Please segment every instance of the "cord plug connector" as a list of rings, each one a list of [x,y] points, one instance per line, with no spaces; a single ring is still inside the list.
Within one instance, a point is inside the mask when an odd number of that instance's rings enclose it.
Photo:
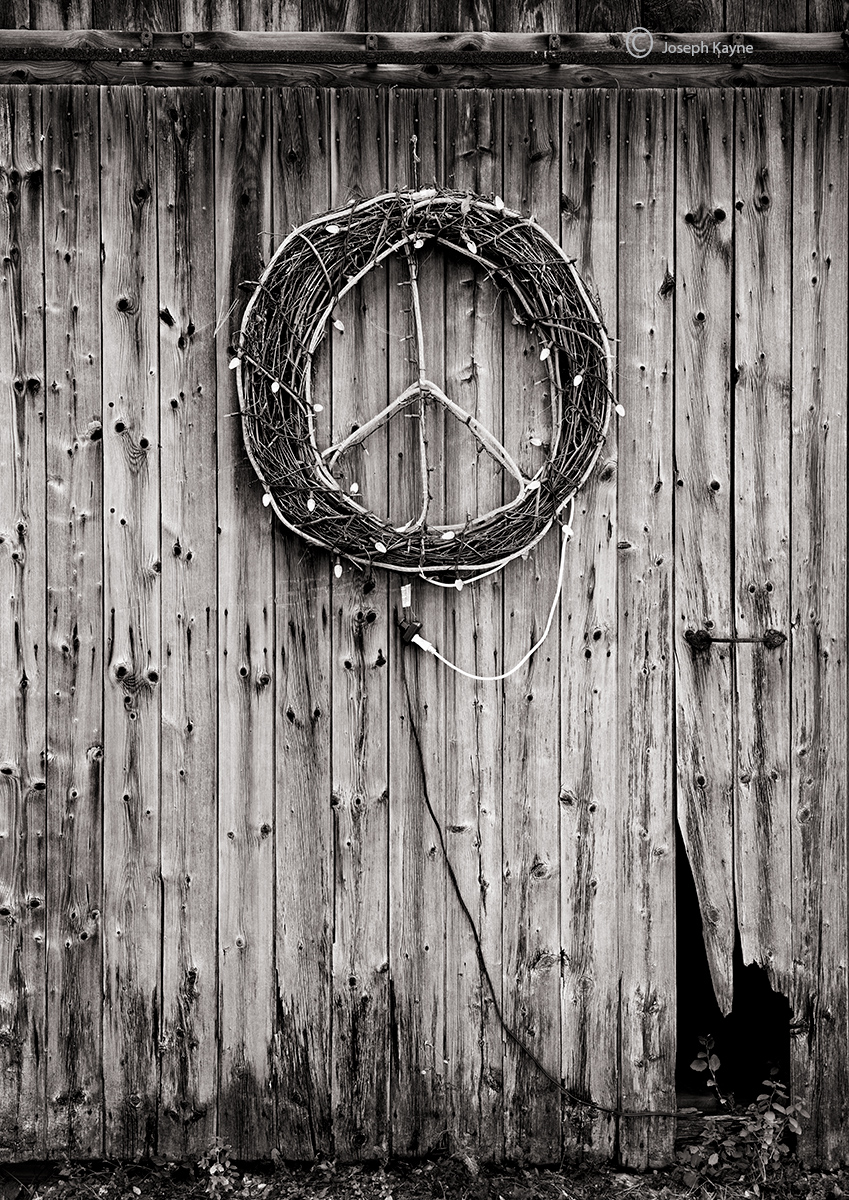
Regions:
[[[421,622],[416,621],[411,617],[405,617],[398,622],[404,644],[410,644],[419,633],[422,627]]]

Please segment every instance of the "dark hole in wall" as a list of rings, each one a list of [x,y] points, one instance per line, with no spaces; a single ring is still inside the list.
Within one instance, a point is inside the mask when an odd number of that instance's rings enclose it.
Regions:
[[[733,1093],[736,1103],[746,1105],[763,1090],[761,1084],[775,1066],[782,1082],[789,1082],[790,1032],[791,1009],[787,998],[771,989],[766,973],[757,964],[744,965],[738,934],[733,950],[734,1000],[731,1015],[722,1017],[712,987],[695,884],[680,832],[676,830],[676,889],[677,996],[678,1008],[676,1084],[680,1105],[717,1110],[706,1072],[698,1073],[689,1068],[701,1048],[699,1038],[710,1034],[722,1066],[716,1074],[723,1093]]]

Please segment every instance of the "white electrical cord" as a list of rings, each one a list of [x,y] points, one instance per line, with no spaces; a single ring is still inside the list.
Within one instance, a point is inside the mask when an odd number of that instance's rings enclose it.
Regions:
[[[574,509],[573,500],[569,516],[569,523],[562,527],[562,545],[558,578],[554,597],[545,627],[541,637],[509,671],[493,676],[482,676],[466,671],[450,661],[439,652],[434,645],[418,634],[412,637],[411,642],[433,656],[451,670],[464,677],[475,681],[486,682],[498,682],[510,677],[523,666],[544,643],[551,629],[561,593],[565,574],[566,554],[569,541],[572,535],[571,522]]]

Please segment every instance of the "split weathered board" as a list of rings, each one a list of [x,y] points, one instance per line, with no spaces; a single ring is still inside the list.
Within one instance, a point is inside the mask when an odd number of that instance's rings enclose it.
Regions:
[[[218,803],[216,695],[218,668],[217,575],[217,530],[208,518],[208,503],[217,469],[217,424],[213,397],[215,386],[214,94],[206,89],[164,91],[155,96],[157,188],[162,597],[161,771],[162,989],[159,1054],[161,1072],[159,1150],[181,1157],[204,1152],[216,1131],[217,1057],[209,1052],[216,1039],[218,1015],[217,876],[218,848],[212,835]]]
[[[446,894],[447,875],[439,835],[427,805],[445,830],[448,809],[442,754],[449,730],[443,692],[443,669],[435,660],[396,640],[390,650],[389,794],[390,893],[389,936],[391,1071],[391,1152],[409,1156],[436,1151],[443,1141],[447,1070],[445,1059],[446,1004],[445,1000],[446,908],[455,898]],[[444,521],[444,458],[447,420],[440,406],[430,405],[419,416],[393,421],[389,428],[389,465],[390,515],[402,525],[422,510],[419,422],[424,420],[430,520]],[[433,91],[392,92],[388,112],[390,186],[430,186],[443,180],[444,98]],[[396,397],[424,369],[431,380],[444,388],[444,358],[433,338],[426,343],[423,363],[418,362],[411,288],[403,260],[389,270],[389,396]],[[416,282],[425,331],[440,330],[444,320],[444,264],[436,254],[419,271]],[[424,636],[439,646],[445,645],[443,590],[414,584],[412,600]],[[397,584],[390,588],[389,611],[392,620],[405,617]]]
[[[731,588],[731,502],[732,484],[730,374],[732,346],[731,306],[733,205],[734,93],[729,91],[696,90],[677,93],[678,152],[676,197],[675,320],[675,646],[677,677],[677,807],[679,827],[696,886],[705,945],[715,993],[722,1013],[730,1013],[733,997],[733,954],[735,935],[732,715],[732,648],[727,642],[699,644],[698,634],[728,639],[733,632]]]
[[[276,791],[276,1003],[275,1082],[277,1098],[276,1139],[292,1145],[297,1158],[309,1159],[332,1151],[330,1056],[334,872],[331,754],[331,567],[326,555],[303,546],[278,527],[275,532],[275,598],[277,618]],[[294,226],[327,209],[330,199],[330,138],[328,97],[314,91],[271,93],[275,242],[281,241]],[[329,357],[317,360],[311,395],[331,415],[332,367]]]
[[[48,709],[48,848],[47,1155],[72,1153],[97,1158],[103,1147],[103,1065],[101,1052],[103,947],[101,838],[103,825],[103,659],[102,552],[103,520],[99,188],[100,132],[99,96],[96,89],[56,88],[44,93],[45,358],[47,445],[47,521],[48,687],[54,698]]]
[[[845,463],[847,233],[845,91],[605,92],[171,90],[17,87],[0,90],[2,489],[0,496],[0,1104],[3,1157],[200,1152],[216,1131],[242,1156],[363,1158],[439,1150],[544,1162],[591,1153],[643,1167],[669,1158],[675,1122],[675,807],[701,902],[718,1001],[731,1003],[733,938],[792,1004],[792,1087],[815,1111],[800,1144],[809,1161],[840,1160],[849,1119],[842,1108],[847,1046]],[[499,196],[536,216],[576,259],[615,339],[620,404],[596,473],[577,498],[559,609],[544,647],[506,681],[467,680],[401,640],[399,580],[360,574],[292,538],[272,517],[241,441],[231,348],[246,299],[272,249],[297,223],[350,196],[435,181]],[[547,417],[546,377],[531,333],[506,319],[486,278],[436,252],[420,268],[427,373],[533,466]],[[338,308],[342,325],[315,354],[319,438],[339,437],[402,390],[414,373],[404,263],[396,262]],[[544,629],[560,566],[556,534],[503,574],[457,592],[413,584],[413,610],[440,651],[474,675],[498,675],[518,661]],[[433,518],[481,511],[506,495],[500,470],[433,404],[425,413]],[[340,481],[398,519],[420,501],[415,424],[406,415],[339,462]],[[449,877],[436,817],[473,929]]]
[[[557,1160],[560,1150],[560,972],[562,939],[560,928],[561,864],[559,795],[556,782],[560,767],[559,683],[562,667],[558,624],[553,621],[543,647],[503,683],[503,733],[501,766],[503,887],[502,894],[503,1009],[506,1021],[545,1068],[547,1075],[511,1041],[504,1047],[505,1155],[511,1159]],[[510,208],[533,213],[542,226],[556,235],[559,226],[561,165],[560,95],[555,92],[508,92],[504,98],[503,199]],[[533,332],[509,320],[509,308],[503,319],[503,444],[517,451],[517,463],[529,478],[539,469],[553,432],[554,395]],[[527,557],[510,564],[503,574],[504,632],[501,671],[512,671],[546,630],[560,575],[561,545],[567,535],[557,526]]]
[[[269,510],[261,507],[262,488],[249,463],[240,435],[235,377],[230,367],[235,336],[247,299],[240,282],[259,277],[271,222],[272,189],[269,104],[267,94],[220,90],[216,94],[215,163],[215,315],[217,382],[217,482],[209,490],[210,502],[217,505],[218,561],[218,806],[216,835],[218,847],[218,960],[220,1001],[218,1131],[238,1155],[251,1148],[267,1154],[275,1136],[271,1046],[275,1027],[274,930],[269,918],[275,904],[275,649],[273,527]]]
[[[573,1097],[596,1102],[598,1110],[564,1097],[564,1154],[573,1159],[590,1153],[606,1159],[614,1153],[617,1131],[619,1053],[609,1034],[619,1026],[620,948],[618,938],[621,856],[618,832],[621,797],[617,776],[608,766],[617,759],[618,718],[617,511],[617,458],[618,418],[613,418],[596,472],[576,498],[571,545],[560,616],[561,635],[560,830],[561,850],[562,1076]],[[618,102],[613,92],[569,93],[563,98],[561,242],[599,302],[602,316],[612,334],[617,327],[617,222]]]
[[[112,185],[101,192],[101,288],[103,424],[104,687],[103,842],[104,1016],[103,1022],[105,1149],[110,1156],[130,1158],[152,1152],[157,1142],[159,1069],[156,1040],[161,1004],[160,776],[161,768],[161,572],[156,185],[156,150],[153,96],[143,89],[105,89],[101,94],[101,166]]]
[[[790,603],[792,672],[790,793],[792,840],[793,1039],[791,1046],[794,1091],[806,1100],[812,1115],[802,1150],[810,1161],[843,1160],[846,1155],[848,1046],[847,1027],[847,739],[846,490],[847,306],[849,215],[845,181],[847,168],[847,92],[827,90],[800,90],[795,94],[793,188],[792,494]]]
[[[733,498],[734,623],[731,632],[739,638],[735,648],[734,846],[736,911],[743,962],[761,965],[775,990],[789,996],[792,979],[790,757],[790,646],[791,402],[792,303],[791,298],[792,91],[746,92],[738,96],[734,263],[735,292],[734,317],[735,372]]]
[[[46,898],[46,668],[47,664],[45,511],[46,507],[43,240],[42,95],[22,86],[0,91],[0,249],[2,253],[0,336],[3,416],[0,426],[0,539],[0,837],[0,1123],[3,1158],[43,1157],[45,1141],[45,1070]]]
[[[508,866],[502,854],[503,803],[501,771],[503,714],[501,685],[468,678],[446,669],[439,684],[446,706],[446,736],[441,752],[446,800],[445,841],[459,890],[471,915],[495,991],[495,1000],[482,972],[470,924],[452,887],[446,899],[445,1048],[447,1086],[446,1122],[450,1137],[459,1146],[500,1158],[504,1137],[503,1036],[494,1006],[503,1004],[502,957],[502,885]],[[444,370],[446,393],[499,439],[503,439],[502,333],[493,286],[464,260],[445,263]],[[490,195],[502,188],[502,97],[496,93],[471,91],[446,96],[444,164],[446,186]],[[444,656],[472,676],[493,676],[503,671],[503,578],[497,573],[460,592],[446,590]],[[445,419],[444,492],[447,519],[458,522],[469,512],[485,513],[502,502],[502,471],[453,421]]]
[[[670,1160],[674,1131],[675,978],[674,933],[674,811],[672,757],[673,693],[672,631],[673,494],[673,290],[669,285],[674,254],[674,198],[675,100],[674,92],[625,92],[620,101],[620,178],[619,363],[619,398],[628,423],[620,423],[618,516],[619,724],[618,769],[622,791],[620,814],[622,901],[618,924],[621,952],[620,1155],[625,1163],[640,1169]],[[651,1109],[667,1115],[646,1116]]]
[[[346,1158],[374,1159],[385,1155],[389,1146],[388,809],[388,677],[389,615],[388,582],[384,573],[354,572],[346,564],[332,586],[332,795],[335,881],[334,902],[332,1045],[332,1116],[335,1150]],[[332,342],[332,379],[346,382],[332,390],[332,437],[337,442],[387,403],[387,278],[382,267],[366,276],[359,294],[338,310],[343,331],[334,331]],[[334,92],[330,105],[331,202],[337,206],[386,191],[386,97],[381,91]],[[339,460],[339,482],[377,512],[387,512],[388,431],[384,428]]]

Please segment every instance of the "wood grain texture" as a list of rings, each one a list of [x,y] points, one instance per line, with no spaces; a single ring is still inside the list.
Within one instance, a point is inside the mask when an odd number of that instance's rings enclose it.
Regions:
[[[213,143],[213,94],[204,88],[157,92],[155,99],[157,193],[162,579],[162,699],[161,770],[162,990],[159,1049],[161,1069],[159,1151],[178,1157],[204,1153],[216,1129],[217,1057],[209,1052],[217,1036],[218,998],[217,959],[217,844],[212,836],[217,808],[217,535],[210,515],[216,508],[216,418],[211,400],[215,387],[215,257]]]
[[[460,889],[475,922],[495,989],[500,988],[502,879],[509,865],[503,861],[501,838],[502,689],[499,684],[475,682],[448,671],[444,679],[448,741],[444,748],[447,846]],[[449,1089],[445,1108],[450,1146],[473,1149],[486,1158],[498,1159],[503,1154],[503,1037],[479,963],[468,923],[451,891],[446,902],[446,1069]],[[444,366],[446,393],[501,440],[503,427],[501,326],[492,316],[496,303],[495,289],[466,263],[446,259]],[[502,106],[499,94],[473,91],[446,95],[445,184],[449,187],[490,195],[502,187]],[[445,656],[465,670],[484,677],[501,672],[503,659],[502,578],[498,573],[459,593],[447,592]],[[487,454],[478,454],[472,437],[460,433],[455,422],[446,421],[444,468],[446,513],[451,520],[463,520],[466,513],[483,514],[502,503],[502,472]]]
[[[442,749],[449,735],[444,704],[444,672],[435,659],[402,642],[396,632],[391,643],[390,718],[389,738],[390,842],[391,1129],[393,1154],[418,1155],[435,1151],[444,1144],[446,1071],[445,1056],[445,956],[446,902],[447,874],[438,835],[427,809],[428,798],[444,829],[447,820]],[[444,97],[432,91],[397,91],[389,97],[389,186],[428,186],[443,178]],[[408,274],[403,261],[396,261],[389,273],[389,393],[394,398],[417,375]],[[390,514],[401,525],[421,510],[417,422],[404,416],[389,428]],[[427,341],[426,374],[441,387],[444,383],[443,358],[432,332],[444,326],[444,268],[441,254],[419,256],[418,286]],[[445,417],[439,405],[426,408],[425,429],[430,476],[430,522],[440,523],[444,516]],[[443,590],[416,582],[413,586],[413,610],[426,638],[439,647],[445,644]],[[401,613],[397,576],[390,585],[390,613]],[[416,748],[416,736],[422,748],[423,767]]]
[[[503,864],[502,916],[503,1006],[506,1021],[556,1079],[560,1078],[561,1042],[560,1015],[560,902],[561,888],[560,819],[557,780],[560,767],[559,693],[561,673],[559,626],[555,622],[543,647],[518,672],[503,682],[503,735],[501,764]],[[559,226],[561,157],[560,98],[556,92],[509,92],[504,97],[503,199],[508,207],[534,215],[543,228],[556,235]],[[544,447],[532,446],[531,437],[548,443],[554,432],[552,422],[553,400],[546,371],[539,362],[539,345],[525,327],[512,324],[509,307],[502,303],[504,443],[526,476],[533,476],[544,462]],[[557,1162],[560,1155],[560,1097],[558,1089],[511,1041],[504,1052],[505,1157]],[[557,525],[524,561],[520,559],[505,570],[503,579],[504,641],[502,669],[510,670],[542,636],[559,577],[561,532]]]
[[[161,579],[155,145],[151,96],[142,89],[106,89],[101,95],[101,165],[112,186],[103,189],[101,212],[102,262],[101,280],[104,477],[104,904],[104,1037],[105,1153],[129,1159],[152,1152],[156,1143],[159,1075],[155,1039],[159,1021],[161,952],[160,847],[161,664],[160,649]]]
[[[799,90],[795,99],[794,133],[792,490],[790,591],[792,675],[791,780],[793,887],[793,1029],[791,1067],[794,1093],[807,1101],[813,1117],[801,1141],[803,1156],[812,1161],[845,1161],[847,1109],[847,920],[846,713],[847,679],[846,646],[846,487],[847,269],[845,249],[849,241],[847,198],[846,92]]]
[[[277,1015],[278,1143],[287,1155],[306,1159],[331,1153],[330,1037],[333,934],[333,826],[331,802],[331,565],[327,554],[310,549],[278,525],[276,529],[275,590],[277,598],[277,851]],[[328,95],[309,91],[290,91],[273,95],[274,240],[281,240],[296,225],[327,209],[331,200]],[[331,363],[319,356],[312,391],[313,400],[330,413],[332,398]]]
[[[811,33],[845,29],[849,23],[849,2],[845,0],[808,0],[807,7],[807,30]]]
[[[239,0],[239,29],[249,31],[257,30],[294,32],[300,29],[301,6],[299,0]]]
[[[607,32],[612,30],[627,31],[641,24],[640,3],[636,0],[576,0],[576,29],[582,32]]]
[[[675,291],[675,467],[675,614],[678,822],[698,895],[703,936],[715,994],[722,1013],[731,1012],[735,931],[733,856],[732,649],[728,643],[712,643],[706,651],[686,639],[698,630],[726,639],[732,634],[732,485],[730,377],[732,326],[734,95],[731,91],[695,91],[678,93]],[[696,1046],[681,1049],[695,1056]]]
[[[619,1028],[619,949],[617,932],[620,897],[619,800],[617,775],[608,768],[617,755],[617,457],[618,421],[612,420],[597,468],[575,500],[574,529],[561,603],[560,738],[562,1013],[562,1075],[566,1088],[611,1110],[618,1104],[618,1038],[610,1034]],[[617,261],[618,106],[615,92],[568,93],[563,99],[563,140],[561,241],[594,295],[611,336],[617,329]],[[564,1154],[571,1159],[587,1154],[607,1159],[614,1153],[617,1125],[614,1115],[564,1103]]]
[[[429,0],[429,29],[451,32],[486,32],[495,28],[494,6],[497,0]]]
[[[726,28],[730,31],[747,31],[751,30],[804,32],[807,26],[807,0],[742,0],[742,2],[726,3]]]
[[[372,1159],[386,1154],[389,1133],[388,828],[388,584],[382,573],[374,577],[348,566],[332,588],[332,795],[335,847],[335,918],[333,964],[332,1099],[335,1152],[347,1158]],[[339,311],[346,331],[332,335],[333,392],[332,431],[335,441],[387,404],[387,304],[385,272],[376,268]],[[378,91],[335,92],[331,101],[331,199],[335,206],[350,198],[375,195],[386,188],[386,97]],[[358,482],[363,502],[378,512],[387,512],[387,433],[384,428],[339,462],[340,483],[347,488]]]
[[[273,554],[274,532],[270,510],[261,506],[262,487],[248,460],[242,440],[234,374],[229,368],[234,340],[248,297],[239,284],[258,278],[269,249],[264,237],[271,226],[272,197],[269,99],[263,91],[220,90],[216,94],[215,192],[218,505],[218,910],[220,1015],[218,1131],[238,1155],[268,1154],[275,1144],[271,1050],[274,1030],[275,778],[275,639]]]
[[[93,24],[92,0],[30,0],[28,18],[29,28],[42,30],[53,29],[91,29]]]
[[[494,27],[503,32],[531,33],[536,32],[562,33],[576,30],[576,8],[577,0],[525,0],[519,4],[512,3],[508,0],[495,0],[494,19]]]
[[[367,29],[367,0],[301,0],[301,30],[322,32],[327,31],[348,31]]]
[[[629,248],[619,261],[619,398],[626,414],[619,427],[619,712],[621,777],[622,897],[619,928],[621,953],[621,1117],[619,1150],[622,1163],[639,1168],[670,1160],[675,1121],[667,1117],[628,1117],[627,1110],[674,1109],[675,960],[674,955],[674,826],[672,783],[672,460],[673,294],[665,284],[673,261],[674,205],[674,95],[648,91],[622,94],[620,110],[620,244]]]
[[[771,629],[789,638],[790,609],[791,425],[791,348],[792,326],[791,265],[793,98],[791,91],[741,91],[738,96],[735,255],[735,329],[734,526],[735,632],[740,637],[761,638]],[[741,642],[736,646],[735,893],[743,963],[758,962],[766,971],[774,989],[789,995],[792,976],[790,774],[790,642],[770,648],[759,642]]]
[[[46,752],[45,705],[47,642],[45,602],[45,416],[43,344],[42,99],[39,93],[23,87],[0,90],[0,252],[3,258],[0,273],[0,476],[4,480],[0,505],[0,1131],[0,1158],[43,1157],[45,1141],[45,912]]]
[[[660,31],[664,33],[721,30],[725,28],[724,9],[724,0],[643,0],[639,24],[656,32]]]
[[[43,98],[45,173],[45,359],[47,419],[47,523],[48,689],[53,701],[48,705],[47,837],[48,891],[47,1154],[98,1157],[103,1150],[103,1066],[101,1053],[103,942],[101,911],[102,884],[103,634],[102,587],[102,438],[99,173],[100,169],[99,98],[96,89],[46,89]]]

